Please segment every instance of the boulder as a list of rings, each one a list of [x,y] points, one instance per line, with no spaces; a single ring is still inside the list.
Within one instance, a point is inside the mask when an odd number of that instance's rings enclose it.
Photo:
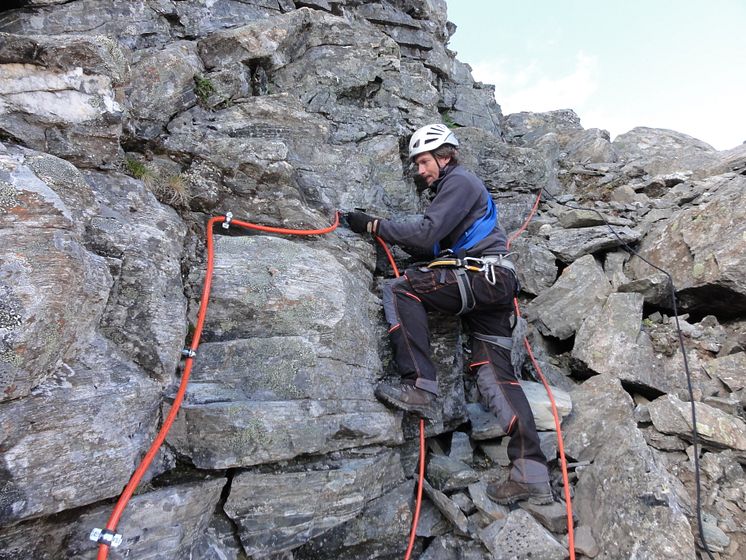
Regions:
[[[675,558],[690,558],[695,556],[695,545],[690,524],[684,513],[690,509],[688,498],[680,482],[669,473],[660,459],[647,445],[633,418],[633,402],[617,380],[601,374],[587,381],[573,392],[574,411],[563,426],[566,453],[578,460],[587,460],[593,463],[580,472],[573,505],[580,524],[588,525],[602,551],[611,550],[626,557],[632,554],[647,558],[667,556]],[[667,527],[666,531],[659,530],[662,525]]]
[[[611,287],[601,267],[591,255],[585,255],[566,268],[551,288],[540,293],[525,309],[525,318],[534,324],[542,334],[564,339],[571,337],[581,326],[587,317],[596,313],[602,306],[611,291]]]
[[[696,423],[698,438],[701,445],[718,449],[732,449],[741,462],[746,462],[746,423],[741,419],[728,414],[718,409],[703,403],[695,403],[697,423]],[[672,395],[665,395],[648,404],[654,427],[661,433],[673,434],[690,441],[692,437],[692,419],[691,403],[682,401]]]
[[[324,470],[265,474],[245,472],[233,477],[230,494],[223,508],[237,525],[244,550],[251,556],[264,556],[294,549],[359,515],[369,502],[380,496],[403,478],[398,455],[389,451],[370,458],[344,461]]]
[[[724,318],[736,316],[746,308],[746,267],[744,241],[746,237],[746,176],[721,175],[705,180],[710,194],[702,204],[681,210],[670,219],[655,225],[642,241],[639,251],[640,255],[668,272],[672,277],[683,310],[697,313],[716,314]],[[649,277],[655,271],[639,258],[633,256],[628,265],[628,270],[633,277],[639,279]]]
[[[656,389],[664,393],[670,389],[660,374],[661,364],[656,356],[649,336],[642,328],[643,295],[636,293],[612,293],[608,297],[601,310],[587,317],[577,332],[572,352],[572,357],[582,362],[586,367],[595,372],[612,376],[624,382]]]
[[[83,236],[88,217],[96,210],[92,190],[73,166],[52,156],[0,145],[0,401],[25,396],[64,361],[74,359],[92,339],[97,325],[103,314],[112,281],[105,259],[92,253],[85,247]]]

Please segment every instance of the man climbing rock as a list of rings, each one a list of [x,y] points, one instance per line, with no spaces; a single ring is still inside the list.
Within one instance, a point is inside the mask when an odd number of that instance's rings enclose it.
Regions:
[[[431,356],[427,312],[434,310],[463,317],[472,337],[472,366],[476,371],[478,388],[486,405],[497,417],[506,433],[511,436],[508,451],[512,465],[509,482],[488,487],[488,495],[495,501],[505,504],[527,499],[535,503],[550,503],[552,499],[546,460],[541,450],[532,412],[511,365],[511,324],[512,300],[518,290],[514,264],[507,258],[507,237],[498,220],[497,208],[481,180],[458,163],[457,138],[444,124],[431,124],[418,129],[409,140],[409,157],[416,166],[418,174],[436,194],[425,213],[416,221],[400,222],[376,218],[362,212],[350,212],[345,216],[353,232],[374,234],[391,243],[429,253],[435,259],[426,266],[410,268],[399,278],[386,282],[383,291],[383,303],[396,363],[402,378],[399,385],[383,383],[376,388],[376,396],[386,404],[431,419],[438,415],[435,400],[438,393],[436,371]]]

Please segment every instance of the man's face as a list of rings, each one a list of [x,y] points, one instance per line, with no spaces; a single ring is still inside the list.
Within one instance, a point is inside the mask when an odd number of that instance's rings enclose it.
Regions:
[[[439,178],[440,172],[439,163],[441,167],[448,163],[451,158],[435,158],[432,153],[426,151],[425,153],[419,154],[414,158],[414,162],[417,167],[417,172],[429,187]]]

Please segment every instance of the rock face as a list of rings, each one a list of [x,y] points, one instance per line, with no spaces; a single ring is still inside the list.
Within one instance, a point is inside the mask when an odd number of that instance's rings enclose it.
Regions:
[[[613,140],[605,130],[584,129],[573,110],[503,115],[490,85],[478,83],[447,46],[453,32],[445,0],[241,0],[28,0],[0,8],[0,560],[96,558],[91,528],[105,526],[111,507],[171,410],[184,371],[180,358],[194,337],[207,270],[206,219],[231,213],[237,220],[288,229],[317,230],[334,222],[335,212],[361,207],[378,216],[402,218],[422,212],[428,201],[408,170],[406,136],[430,121],[448,123],[460,138],[460,159],[483,179],[509,233],[520,229],[541,190],[539,210],[513,245],[532,348],[553,393],[567,454],[579,556],[688,559],[705,554],[696,519],[692,405],[696,408],[704,539],[721,559],[743,558],[746,445],[744,206],[746,152],[741,146],[723,153],[675,131],[639,127]],[[392,274],[378,246],[342,226],[325,235],[298,236],[241,228],[235,223],[215,227],[209,305],[184,400],[170,431],[118,524],[124,540],[110,558],[360,560],[403,557],[413,517],[418,461],[418,421],[379,404],[372,390],[384,378],[396,379],[380,299],[380,285]],[[463,351],[468,339],[457,319],[433,314],[431,344],[439,375],[441,417],[427,425],[425,498],[412,556],[427,560],[568,557],[566,515],[552,405],[533,363],[525,363],[521,383],[534,413],[557,501],[551,506],[500,507],[486,496],[487,485],[509,477],[508,437],[481,401]],[[395,250],[401,268],[413,262]]]

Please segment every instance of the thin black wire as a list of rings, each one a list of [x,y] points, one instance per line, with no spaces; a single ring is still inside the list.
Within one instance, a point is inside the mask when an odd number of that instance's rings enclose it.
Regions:
[[[617,233],[602,213],[595,209],[579,206],[573,206],[562,202],[542,187],[542,189],[548,196],[559,204],[573,209],[590,210],[598,214],[605,224],[616,238],[620,241],[621,246],[650,266],[666,275],[671,289],[671,302],[680,349],[682,354],[691,406],[692,428],[692,436],[695,471],[696,503],[696,513],[700,540],[703,548],[710,560],[714,560],[705,539],[701,512],[702,508],[700,471],[698,445],[698,436],[695,403],[690,370],[679,321],[675,294],[676,290],[673,280],[669,272],[652,263],[629,246]]]

